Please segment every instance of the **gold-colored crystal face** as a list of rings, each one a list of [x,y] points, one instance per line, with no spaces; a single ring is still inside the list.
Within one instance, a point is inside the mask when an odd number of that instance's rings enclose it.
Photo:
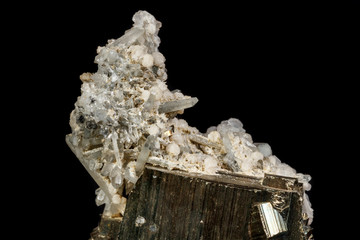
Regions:
[[[163,135],[166,137],[170,137],[172,135],[172,131],[170,130],[166,130],[168,131],[165,131]]]
[[[266,234],[268,238],[272,237],[279,234],[287,231],[287,226],[284,220],[278,211],[273,208],[271,204],[272,203],[267,202],[266,203],[262,203],[258,205],[258,210],[260,213],[262,224],[264,228]]]
[[[266,239],[274,237],[286,233],[288,229],[286,221],[277,210],[273,208],[272,203],[268,202],[255,203],[252,211],[250,223],[250,234],[253,239]]]

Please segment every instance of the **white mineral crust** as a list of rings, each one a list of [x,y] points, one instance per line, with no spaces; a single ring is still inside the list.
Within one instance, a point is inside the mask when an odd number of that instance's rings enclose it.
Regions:
[[[254,143],[250,135],[244,130],[243,125],[238,119],[232,118],[208,129],[207,133],[200,133],[196,128],[188,126],[186,120],[175,118],[186,108],[192,107],[199,100],[184,95],[179,91],[170,91],[166,84],[167,77],[164,57],[158,50],[160,40],[157,34],[162,24],[146,11],[139,11],[133,16],[134,26],[117,40],[110,40],[106,46],[99,48],[95,61],[98,65],[98,70],[95,74],[85,73],[79,77],[82,81],[81,94],[70,117],[72,132],[66,139],[81,162],[100,187],[96,191],[96,205],[106,204],[104,215],[114,217],[122,217],[127,199],[123,195],[124,188],[131,189],[141,175],[146,163],[179,170],[207,174],[217,174],[218,170],[236,172],[247,175],[261,177],[268,173],[298,178],[304,185],[304,190],[310,190],[310,176],[299,173],[273,155],[270,146],[265,143]],[[303,210],[312,221],[313,210],[305,192]]]

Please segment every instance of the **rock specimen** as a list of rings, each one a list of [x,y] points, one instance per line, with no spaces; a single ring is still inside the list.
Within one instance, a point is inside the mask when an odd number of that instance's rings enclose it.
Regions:
[[[187,108],[193,107],[197,102],[197,98],[184,95],[178,90],[170,91],[166,84],[167,76],[164,62],[165,58],[158,50],[160,40],[157,34],[162,24],[146,11],[139,11],[133,16],[134,26],[117,40],[109,40],[106,46],[98,48],[95,60],[99,70],[95,73],[85,73],[80,76],[82,82],[81,93],[70,116],[71,134],[67,135],[66,141],[86,169],[99,186],[96,192],[96,205],[105,204],[103,218],[122,220],[129,195],[143,173],[146,164],[157,166],[168,170],[207,175],[238,174],[265,180],[267,175],[278,175],[295,179],[302,184],[302,212],[310,224],[313,217],[313,211],[305,191],[310,190],[310,176],[299,173],[273,155],[270,146],[265,143],[254,143],[250,134],[246,133],[241,122],[237,119],[232,118],[208,129],[206,133],[199,132],[196,128],[189,126],[185,120],[175,118]],[[267,219],[277,219],[279,215],[271,204],[264,203],[253,206],[258,212],[262,212],[263,222]],[[280,219],[276,228],[268,231],[277,233],[287,228]],[[140,216],[135,223],[140,226],[146,222]]]

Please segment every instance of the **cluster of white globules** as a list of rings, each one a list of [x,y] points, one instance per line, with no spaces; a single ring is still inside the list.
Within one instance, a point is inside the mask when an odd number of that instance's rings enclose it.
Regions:
[[[194,105],[198,99],[185,96],[178,90],[170,91],[165,82],[167,78],[164,56],[157,50],[161,40],[157,36],[161,23],[145,11],[139,11],[133,16],[134,26],[117,40],[110,40],[105,47],[99,47],[95,61],[98,65],[98,70],[95,74],[85,73],[80,76],[83,82],[80,96],[75,104],[75,108],[70,117],[72,132],[67,139],[74,152],[99,186],[96,199],[98,205],[105,204],[104,216],[121,217],[124,213],[126,202],[126,190],[130,191],[143,171],[145,163],[162,166],[166,168],[206,174],[217,174],[218,170],[230,171],[260,177],[267,173],[298,178],[304,185],[304,190],[310,190],[310,176],[300,174],[274,156],[269,145],[253,143],[251,136],[244,130],[241,122],[234,118],[222,122],[216,127],[212,127],[204,134],[189,126],[186,121],[175,117],[185,109]],[[304,192],[304,210],[312,219],[312,208]]]

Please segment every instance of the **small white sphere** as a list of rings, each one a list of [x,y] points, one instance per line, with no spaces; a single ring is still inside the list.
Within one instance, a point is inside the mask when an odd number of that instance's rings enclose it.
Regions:
[[[147,48],[144,46],[137,45],[133,45],[129,47],[129,51],[131,52],[131,58],[136,61],[139,61],[145,54],[146,56]]]
[[[154,59],[154,64],[158,66],[162,66],[163,65],[165,61],[165,57],[159,52],[154,52],[152,55]]]
[[[150,135],[154,135],[154,136],[158,134],[159,132],[159,128],[155,125],[157,124],[153,124],[149,126],[148,131],[148,132]]]
[[[215,174],[218,169],[219,171],[219,168],[217,164],[217,160],[213,157],[211,156],[207,156],[204,160],[204,168],[205,172],[212,174]]]
[[[148,68],[153,66],[154,62],[154,60],[153,56],[149,54],[145,54],[142,59],[142,64],[143,66]]]
[[[220,132],[214,131],[210,132],[208,135],[208,139],[212,142],[216,143],[221,142],[221,137],[219,133]]]
[[[117,194],[115,194],[112,198],[112,203],[117,204],[119,204],[121,199],[121,197]]]
[[[180,147],[175,143],[169,143],[171,144],[167,145],[166,150],[168,153],[168,154],[172,155],[177,156],[180,154]]]

